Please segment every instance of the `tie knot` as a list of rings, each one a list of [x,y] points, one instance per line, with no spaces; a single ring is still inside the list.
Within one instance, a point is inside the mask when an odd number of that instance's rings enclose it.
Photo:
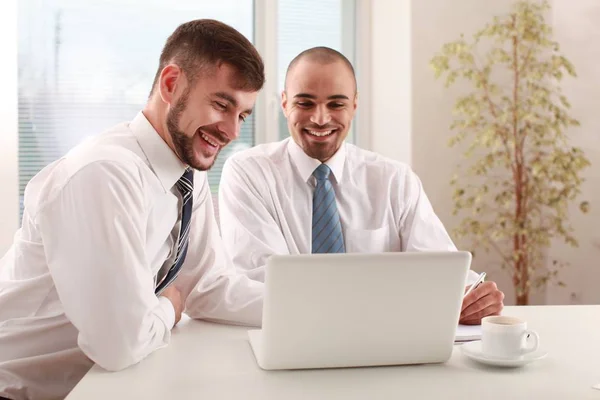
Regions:
[[[331,172],[330,168],[325,164],[321,164],[314,170],[313,175],[317,180],[326,180],[330,174]]]
[[[177,185],[183,194],[184,193],[193,192],[193,169],[188,167],[184,173],[179,179],[177,183]]]

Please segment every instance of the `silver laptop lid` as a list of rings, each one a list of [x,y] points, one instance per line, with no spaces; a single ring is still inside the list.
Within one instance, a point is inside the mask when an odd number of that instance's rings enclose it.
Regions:
[[[262,338],[266,358],[278,359],[291,367],[310,368],[310,364],[324,364],[320,367],[334,366],[374,365],[444,361],[450,356],[464,291],[466,277],[471,263],[471,254],[467,252],[410,252],[404,253],[271,256],[266,267]]]

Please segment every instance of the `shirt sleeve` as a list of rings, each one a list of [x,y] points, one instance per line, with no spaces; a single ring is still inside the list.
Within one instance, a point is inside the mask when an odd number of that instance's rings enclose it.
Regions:
[[[76,172],[59,192],[35,216],[43,241],[50,272],[66,315],[78,331],[78,345],[91,360],[107,370],[120,370],[138,362],[155,350],[168,344],[174,320],[174,311],[169,299],[158,299],[154,293],[154,277],[145,253],[146,235],[145,199],[142,180],[137,169],[114,161],[94,161]]]
[[[206,174],[202,174],[205,178],[194,184],[202,186],[194,200],[194,204],[188,249],[185,261],[181,271],[174,284],[181,292],[185,301],[185,313],[194,318],[252,326],[260,326],[262,321],[263,291],[263,283],[253,280],[236,270],[230,259],[226,254],[215,217],[212,198]]]
[[[284,237],[280,226],[264,204],[264,198],[260,194],[262,190],[254,185],[260,184],[259,179],[250,180],[247,176],[247,171],[234,160],[229,159],[223,167],[219,189],[219,211],[223,241],[227,252],[231,257],[234,264],[237,269],[244,272],[253,279],[264,282],[265,265],[269,257],[274,254],[284,255],[291,254]],[[266,192],[267,188],[263,188],[262,193]]]
[[[441,221],[435,212],[424,190],[422,183],[416,174],[409,168],[400,187],[401,189],[400,199],[402,204],[399,223],[399,230],[402,242],[402,251],[456,251],[457,249]],[[469,284],[473,282],[477,279],[477,274],[471,269],[467,275],[466,283]]]

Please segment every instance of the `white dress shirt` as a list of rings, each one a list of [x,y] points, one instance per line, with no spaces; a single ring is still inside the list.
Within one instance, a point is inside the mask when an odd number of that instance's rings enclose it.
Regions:
[[[311,174],[321,163],[307,155],[290,137],[282,141],[261,145],[235,154],[224,164],[219,191],[219,211],[221,231],[226,248],[238,269],[245,271],[253,279],[264,281],[264,266],[268,257],[274,254],[311,254],[312,234],[312,200],[316,180]],[[325,163],[331,168],[330,180],[334,189],[347,253],[366,253],[439,250],[456,251],[455,246],[433,209],[419,179],[409,166],[347,143],[343,144],[336,154]],[[470,271],[468,281],[476,280],[476,274]]]
[[[154,295],[156,275],[173,265],[180,225],[181,196],[175,186],[186,167],[160,137],[141,112],[131,123],[124,123],[76,147],[61,159],[44,168],[27,186],[22,228],[16,233],[13,246],[0,261],[0,396],[18,399],[47,399],[64,398],[95,362],[107,370],[120,370],[138,362],[152,352],[168,344],[175,317],[173,306],[168,299]],[[179,275],[174,284],[181,292],[187,314],[192,317],[260,326],[262,311],[262,284],[237,273],[225,255],[215,218],[206,173],[196,171],[194,177],[193,210],[187,255]]]

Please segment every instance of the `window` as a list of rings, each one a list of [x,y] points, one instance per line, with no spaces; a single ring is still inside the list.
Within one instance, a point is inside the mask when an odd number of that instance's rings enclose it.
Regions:
[[[48,164],[57,159],[88,136],[100,133],[120,122],[131,120],[146,102],[158,63],[158,57],[167,37],[180,23],[197,18],[214,18],[231,25],[254,42],[255,26],[255,5],[253,0],[84,0],[21,0],[18,4],[18,110],[19,132],[19,189],[22,213],[24,189],[31,178]],[[278,80],[281,89],[287,65],[296,54],[310,46],[325,45],[340,50],[352,60],[353,50],[354,1],[340,0],[278,0],[278,27],[276,36],[278,57],[277,76],[267,76],[267,80]],[[222,165],[230,154],[255,144],[256,119],[254,115],[243,124],[240,139],[226,147],[209,173],[209,180],[213,192],[217,191]],[[282,113],[279,118],[280,137],[288,137],[287,128]]]

